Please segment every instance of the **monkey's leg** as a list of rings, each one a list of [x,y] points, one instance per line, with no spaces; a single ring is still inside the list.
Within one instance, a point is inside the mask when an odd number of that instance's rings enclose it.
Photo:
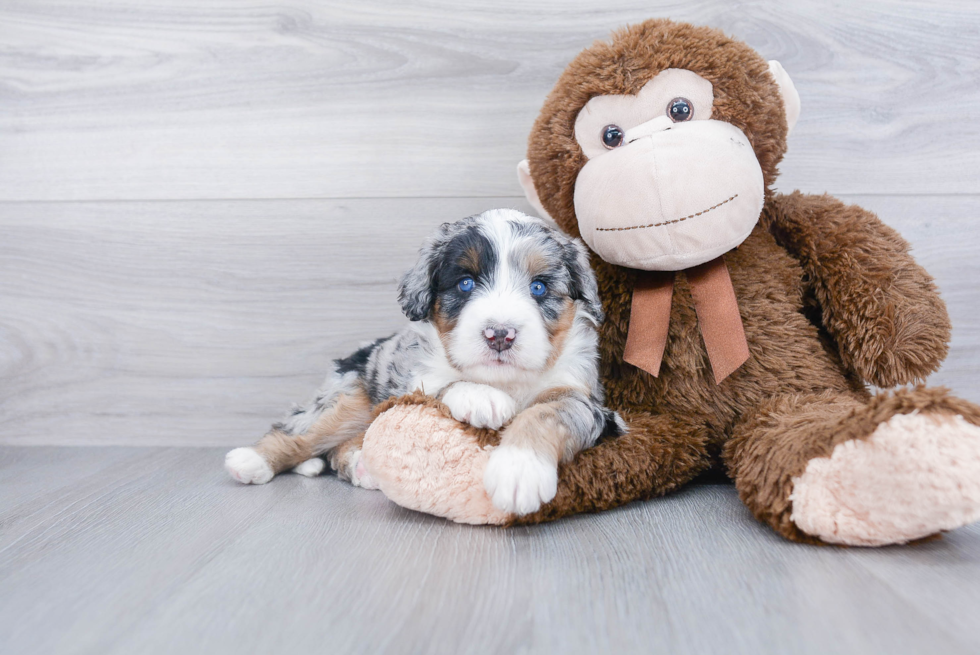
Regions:
[[[559,482],[556,497],[537,512],[515,518],[515,524],[527,524],[554,520],[569,514],[605,510],[636,500],[663,495],[683,485],[711,466],[708,452],[709,432],[705,426],[686,418],[637,412],[619,411],[629,430],[625,435],[609,439],[578,453],[572,461],[559,465]]]
[[[309,465],[308,461],[324,454],[347,441],[362,437],[371,420],[371,404],[366,394],[357,386],[331,396],[325,401],[322,396],[310,406],[297,412],[289,422],[276,424],[254,447],[236,448],[226,455],[225,465],[231,476],[242,483],[263,484],[269,481],[278,473],[302,465],[311,472],[315,463]]]
[[[742,500],[759,520],[791,540],[856,545],[882,545],[906,542],[965,525],[980,517],[980,407],[950,396],[946,390],[920,387],[882,393],[867,402],[856,396],[831,391],[775,398],[760,405],[737,425],[723,455]]]

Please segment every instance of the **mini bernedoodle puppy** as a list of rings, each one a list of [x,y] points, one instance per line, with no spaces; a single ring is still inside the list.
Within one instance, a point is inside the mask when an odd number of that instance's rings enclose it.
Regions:
[[[411,323],[394,335],[377,341],[336,362],[324,385],[310,404],[296,408],[253,447],[232,449],[226,456],[226,468],[239,482],[262,484],[288,468],[312,477],[322,472],[326,456],[340,476],[361,487],[376,487],[359,462],[361,439],[371,420],[372,409],[384,400],[418,390],[441,399],[456,419],[478,427],[501,429],[501,444],[492,453],[484,475],[485,488],[498,509],[521,514],[533,512],[556,495],[557,465],[604,436],[620,435],[627,429],[618,415],[603,407],[603,394],[598,378],[597,328],[603,317],[596,283],[585,246],[546,222],[512,210],[497,209],[442,226],[421,248],[418,263],[400,281],[399,300]]]

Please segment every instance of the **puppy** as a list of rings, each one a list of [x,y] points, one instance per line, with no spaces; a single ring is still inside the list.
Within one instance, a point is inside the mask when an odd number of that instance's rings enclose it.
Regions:
[[[625,426],[619,416],[603,407],[603,394],[598,379],[597,328],[603,318],[596,282],[585,246],[545,221],[503,208],[443,225],[423,246],[416,266],[403,277],[398,291],[402,309],[412,322],[395,335],[380,339],[335,362],[326,382],[310,404],[296,408],[253,447],[234,449],[226,455],[226,468],[239,482],[262,484],[287,468],[312,477],[323,471],[325,455],[340,476],[361,487],[376,487],[359,462],[361,440],[377,404],[418,389],[441,399],[458,421],[502,431],[500,446],[491,453],[483,481],[495,507],[519,514],[532,513],[556,496],[557,466],[604,436],[624,434]]]

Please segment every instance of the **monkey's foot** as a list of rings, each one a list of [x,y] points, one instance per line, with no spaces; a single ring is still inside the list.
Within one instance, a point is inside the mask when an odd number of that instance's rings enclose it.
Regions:
[[[484,488],[484,475],[491,449],[482,448],[467,431],[467,427],[431,406],[399,403],[378,416],[366,433],[359,463],[388,498],[403,507],[444,517],[457,522],[476,524],[502,524],[507,522],[511,515],[494,507]]]
[[[980,429],[960,417],[914,413],[894,416],[879,426],[869,438],[839,443],[830,456],[810,460],[804,473],[793,480],[792,519],[802,531],[829,543],[869,546],[903,543],[968,524],[980,519]]]

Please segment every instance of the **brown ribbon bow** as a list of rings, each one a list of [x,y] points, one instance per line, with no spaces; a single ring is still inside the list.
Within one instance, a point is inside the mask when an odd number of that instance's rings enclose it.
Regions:
[[[685,270],[702,335],[717,385],[749,359],[749,352],[735,294],[727,267],[721,256],[704,264]],[[624,360],[656,377],[659,373],[668,335],[675,271],[640,271],[634,288]]]

